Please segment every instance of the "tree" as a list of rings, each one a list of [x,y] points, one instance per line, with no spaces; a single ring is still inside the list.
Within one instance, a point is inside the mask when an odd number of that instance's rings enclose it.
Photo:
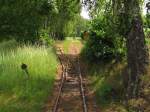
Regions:
[[[145,39],[142,22],[140,10],[140,4],[139,0],[124,0],[125,13],[126,23],[126,29],[129,29],[125,31],[127,32],[126,33],[127,55],[128,67],[129,71],[128,78],[128,85],[127,92],[128,98],[131,98],[138,97],[140,88],[141,80],[141,76],[145,74],[146,73],[146,69],[148,62],[148,52],[147,47],[145,43]]]
[[[40,33],[43,29],[50,33],[49,34],[50,36],[60,38],[58,39],[63,39],[65,35],[65,28],[69,21],[73,20],[75,16],[79,14],[80,12],[80,1],[78,0],[73,0],[75,1],[69,0],[20,0],[1,0],[0,3],[0,34],[1,38],[6,38],[6,37],[10,38],[14,38],[18,40],[34,41],[38,40]]]
[[[57,12],[52,15],[50,15],[50,19],[49,23],[50,27],[50,32],[52,36],[58,39],[64,39],[65,33],[65,28],[71,20],[72,21],[80,12],[80,0],[55,0],[56,8],[57,8]]]
[[[145,38],[141,16],[141,11],[140,7],[142,2],[142,0],[93,0],[82,0],[86,3],[84,4],[89,4],[95,8],[90,8],[94,14],[95,16],[95,12],[97,14],[100,12],[106,14],[113,15],[113,17],[111,20],[112,22],[110,23],[116,23],[118,30],[122,36],[126,38],[127,56],[128,68],[129,74],[126,76],[128,80],[127,81],[128,85],[126,85],[127,87],[127,94],[128,98],[131,98],[138,97],[140,88],[141,80],[141,76],[143,76],[145,74],[147,65],[148,65],[148,52],[147,47],[145,43]],[[119,28],[118,25],[118,24],[120,24]],[[98,6],[98,10],[97,8]]]
[[[27,40],[34,41],[37,39],[38,35],[38,33],[41,27],[45,22],[45,15],[50,14],[48,13],[52,10],[52,6],[53,4],[48,2],[48,0],[11,0],[12,1],[6,0],[1,0],[0,3],[0,30],[1,38],[5,38],[7,37],[11,38],[15,38],[18,40]]]

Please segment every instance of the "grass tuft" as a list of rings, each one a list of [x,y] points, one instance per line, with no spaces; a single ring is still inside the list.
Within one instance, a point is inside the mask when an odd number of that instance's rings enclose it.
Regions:
[[[51,47],[48,48],[44,46],[39,46],[27,45],[19,46],[18,42],[12,41],[8,41],[10,42],[5,42],[0,44],[1,48],[0,49],[0,112],[41,112],[41,111],[46,100],[48,96],[51,92],[53,85],[53,84],[55,77],[57,65],[57,60],[55,55]],[[27,65],[27,70],[29,73],[29,80],[26,73],[27,72],[21,69],[22,62],[23,63]]]

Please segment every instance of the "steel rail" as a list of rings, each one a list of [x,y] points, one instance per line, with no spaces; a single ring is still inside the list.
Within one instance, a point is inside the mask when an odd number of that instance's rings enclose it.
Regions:
[[[59,56],[58,56],[60,63],[62,67],[62,72],[60,85],[59,89],[58,94],[55,101],[53,110],[51,111],[53,112],[57,112],[57,110],[58,108],[61,95],[63,86],[66,79],[67,67],[66,69],[62,62]],[[60,48],[59,49],[60,53],[63,54]]]
[[[62,62],[61,58],[58,56],[60,63],[62,67],[62,72],[60,85],[59,89],[58,94],[55,101],[53,110],[51,111],[53,112],[57,112],[58,108],[59,108],[59,104],[62,92],[63,87],[67,76],[68,74],[68,70],[67,72],[68,67],[68,63],[69,64],[68,62],[65,68],[65,66]],[[83,80],[82,77],[80,63],[78,55],[77,57],[78,71],[79,84],[80,88],[80,92],[82,100],[83,108],[83,112],[88,112],[86,101],[84,88],[83,84]],[[62,50],[59,48],[60,53],[63,54]],[[68,61],[69,62],[69,59]]]
[[[81,94],[83,105],[83,112],[88,112],[86,101],[84,88],[83,85],[83,81],[82,77],[80,63],[78,55],[77,57],[78,67],[79,77],[80,83],[79,81],[80,85]]]

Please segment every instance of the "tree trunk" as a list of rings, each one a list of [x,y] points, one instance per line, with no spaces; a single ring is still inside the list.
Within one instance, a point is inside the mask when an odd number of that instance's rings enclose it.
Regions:
[[[64,40],[65,38],[63,33],[61,32],[55,32],[55,38],[59,40]]]
[[[128,68],[129,72],[128,77],[129,80],[128,81],[127,95],[128,99],[136,97],[138,97],[139,93],[140,85],[141,81],[140,80],[142,75],[144,75],[146,71],[146,67],[148,63],[148,52],[147,47],[145,43],[145,38],[143,28],[142,21],[140,13],[139,0],[125,0],[125,11],[127,19],[127,24],[126,28],[128,28],[127,34],[126,36],[127,40],[126,42],[127,48],[127,52]]]
[[[128,35],[127,40],[127,50],[128,48],[127,55],[129,71],[129,77],[128,94],[130,98],[138,96],[139,91],[137,90],[139,90],[140,80],[141,75],[143,75],[145,73],[146,69],[146,65],[148,58],[147,53],[144,36],[143,28],[141,22],[142,24],[141,20],[141,17],[137,16],[139,17],[134,18],[132,21],[132,26],[131,30]]]

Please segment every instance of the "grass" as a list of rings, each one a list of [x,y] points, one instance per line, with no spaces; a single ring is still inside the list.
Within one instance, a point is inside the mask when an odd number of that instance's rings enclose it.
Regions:
[[[62,46],[64,51],[64,53],[68,54],[67,53],[69,52],[69,48],[71,47],[71,44],[73,44],[80,47],[81,45],[82,47],[82,41],[80,37],[73,37],[75,38],[71,37],[66,37],[66,39],[65,40],[56,42],[56,44],[58,44]]]
[[[127,63],[124,59],[124,61],[116,63],[113,62],[97,64],[92,64],[88,65],[87,73],[89,73],[89,77],[92,83],[91,84],[91,89],[95,91],[96,97],[98,103],[101,107],[101,112],[128,112],[124,105],[123,104],[123,98],[125,94],[123,88],[124,90],[123,82],[123,78],[127,77],[126,76],[126,73],[124,73],[125,65],[126,67]],[[143,76],[143,83],[144,85],[142,89],[143,89],[143,95],[146,94],[146,95],[144,96],[148,98],[150,95],[150,91],[148,90],[149,78],[149,74],[150,72],[148,67],[148,75]],[[141,108],[144,108],[148,110],[149,107],[146,104],[148,104],[143,98],[141,102],[141,99],[134,99],[136,100],[132,102],[131,106],[136,105],[137,102],[137,106],[135,107],[139,107],[139,103],[141,106]],[[150,45],[150,39],[146,38],[146,43],[149,48]],[[144,104],[145,103],[145,106]],[[132,109],[131,110],[132,112]]]
[[[67,39],[63,41],[63,46],[65,54],[66,52],[67,54],[71,45],[72,44],[73,44],[80,47],[81,45],[81,38],[75,37],[77,38],[73,38],[69,37],[67,38],[65,38]]]
[[[124,61],[116,63],[114,62],[116,61],[112,61],[108,63],[89,64],[88,64],[87,68],[88,72],[87,70],[89,80],[91,80],[91,89],[95,92],[97,103],[100,107],[101,108],[101,112],[127,112],[125,108],[121,102],[120,102],[123,97],[123,86],[122,71],[126,65]]]
[[[0,44],[0,112],[40,112],[44,109],[44,105],[48,96],[51,92],[53,85],[53,84],[55,77],[57,65],[57,60],[55,55],[53,52],[52,48],[48,48],[43,46],[38,46],[26,45],[20,46],[17,42],[13,41],[8,41],[10,42],[4,42]],[[23,63],[27,64],[30,77],[28,80],[26,73],[21,69],[21,64]]]

